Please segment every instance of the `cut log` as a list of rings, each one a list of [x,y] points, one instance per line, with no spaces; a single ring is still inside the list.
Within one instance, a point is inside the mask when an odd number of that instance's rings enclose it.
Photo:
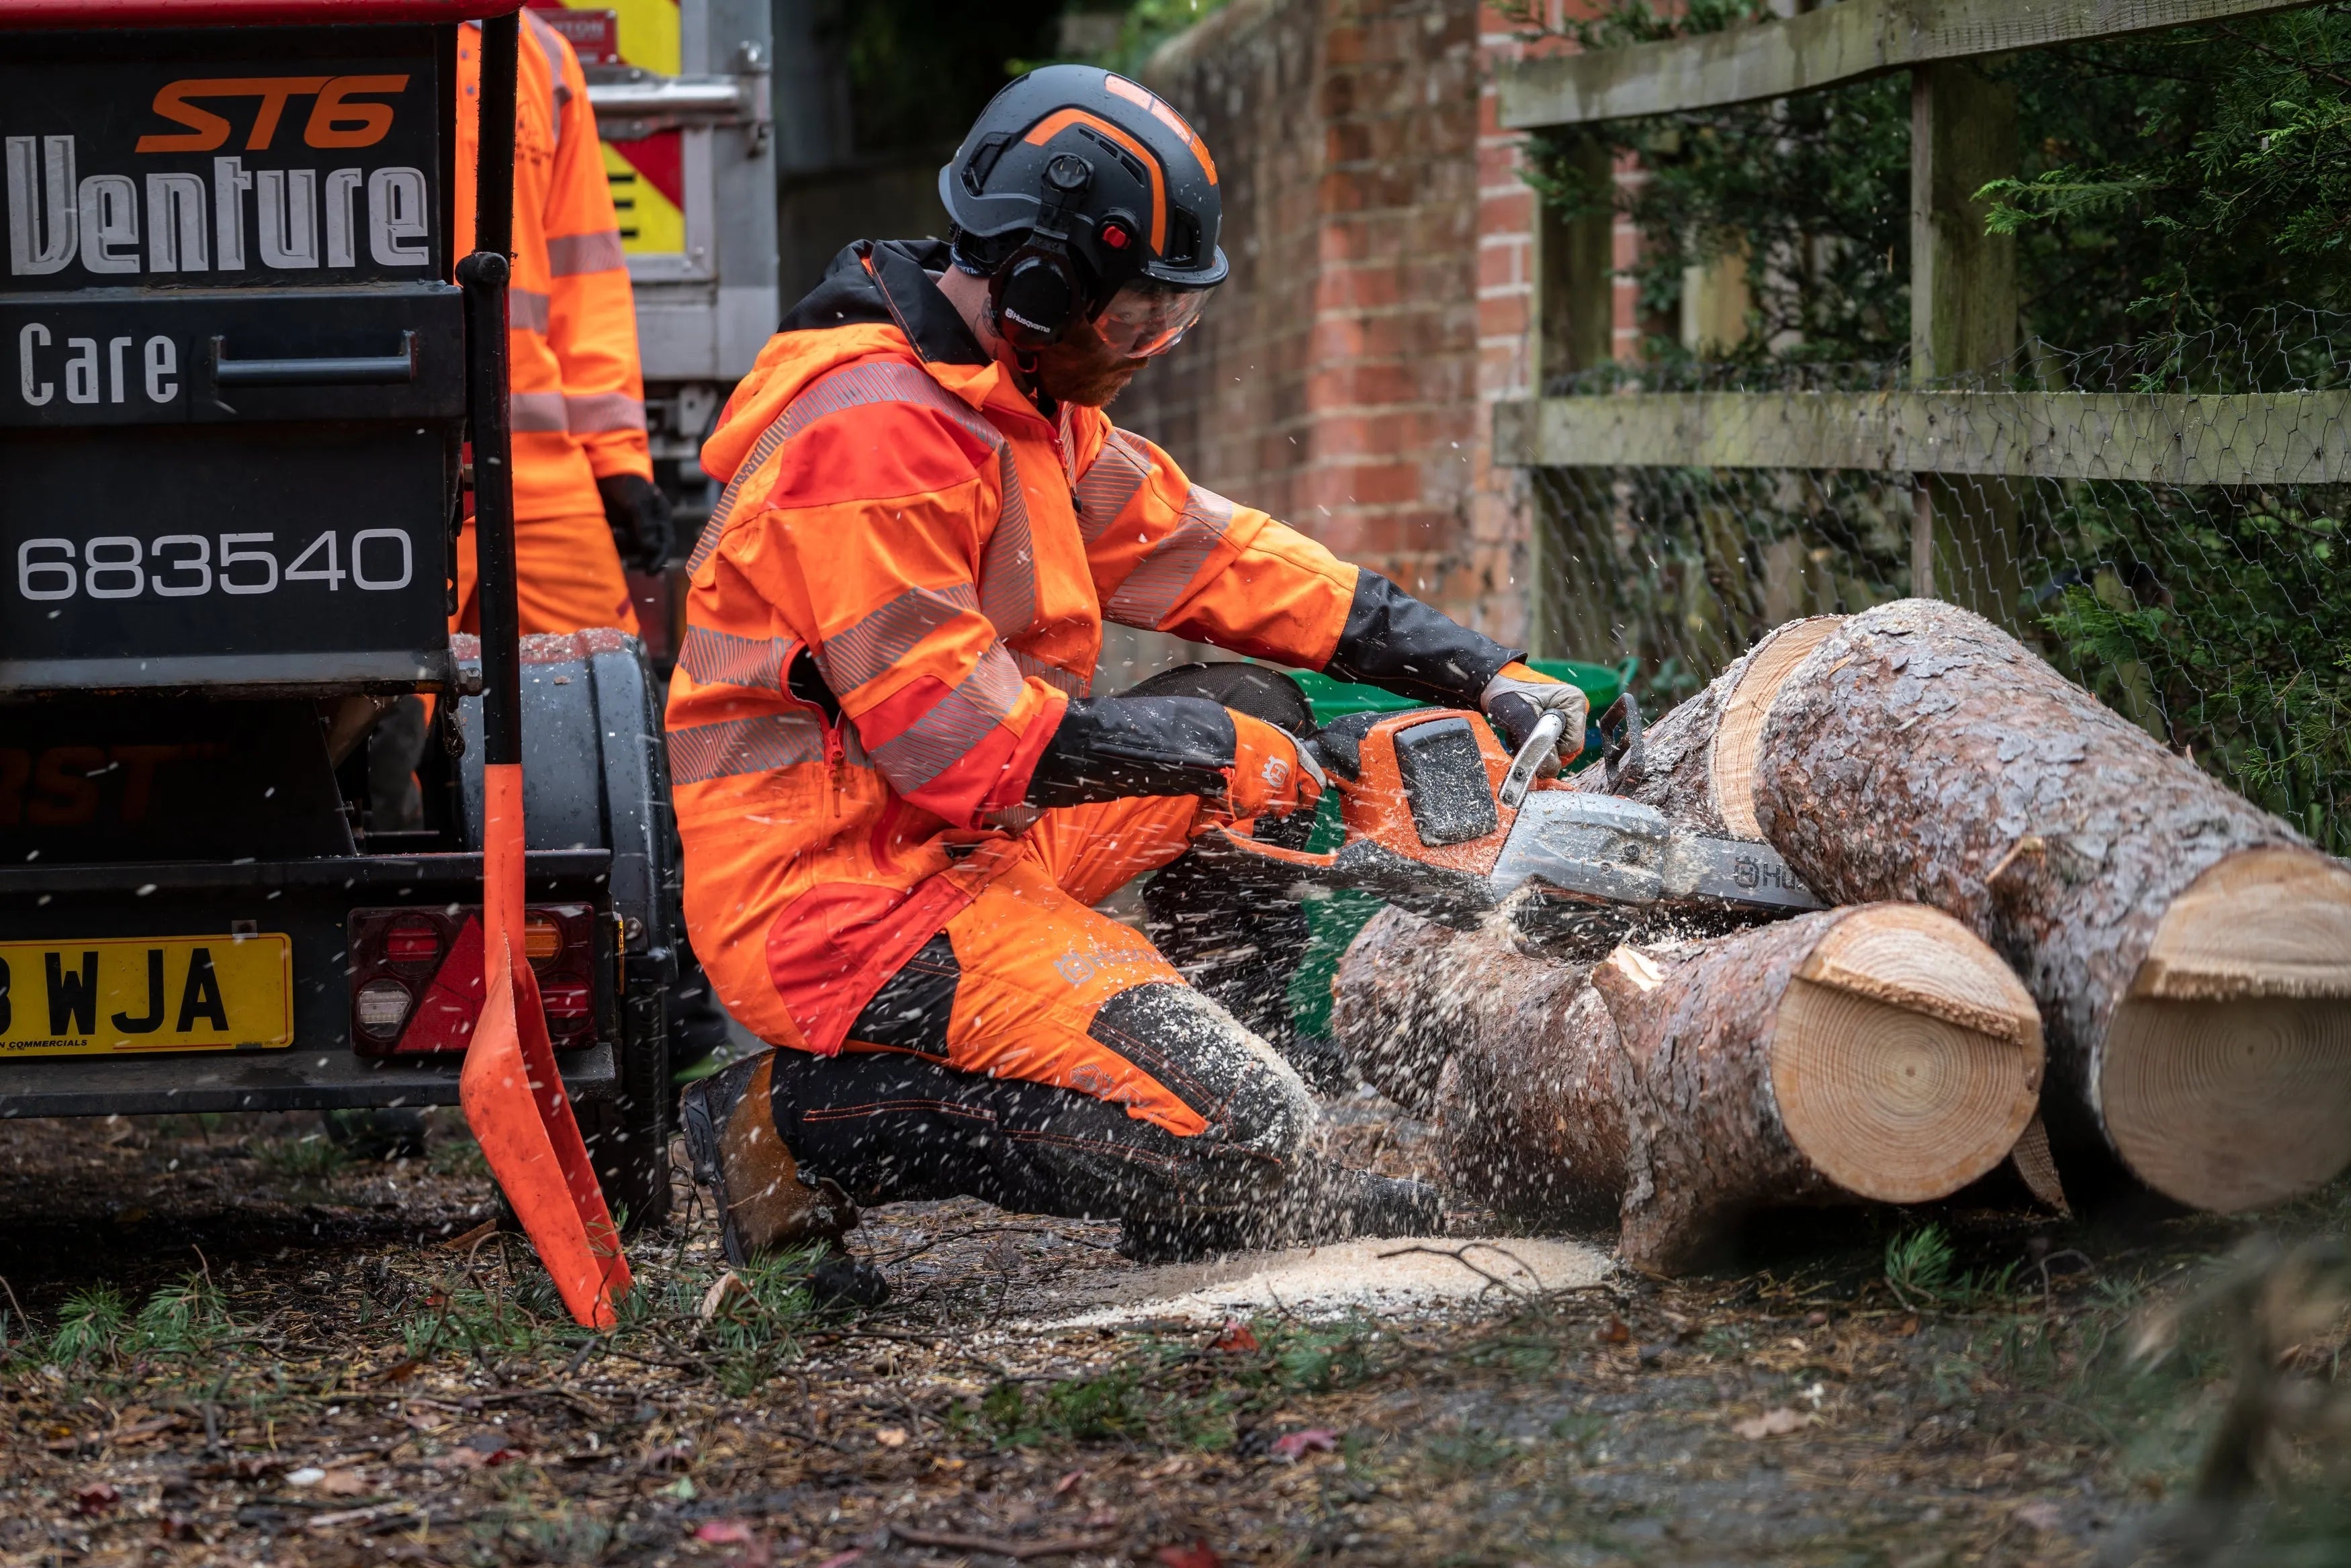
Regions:
[[[1651,1272],[1676,1272],[1703,1262],[1738,1216],[1762,1206],[1865,1199],[1912,1203],[1948,1195],[2007,1157],[2035,1111],[2043,1064],[2038,1012],[2009,967],[1956,921],[1931,909],[1894,904],[1829,910],[1708,940],[1622,947],[1588,970],[1520,955],[1499,931],[1453,932],[1389,910],[1370,925],[1341,965],[1333,1025],[1376,1085],[1398,1085],[1437,1114],[1448,1178],[1464,1193],[1516,1217],[1548,1221],[1616,1212],[1626,1262]]]
[[[1619,779],[1614,792],[1656,809],[1683,825],[1711,833],[1754,839],[1764,837],[1752,805],[1752,783],[1770,702],[1791,670],[1838,628],[1844,618],[1832,616],[1794,620],[1775,628],[1700,692],[1652,722],[1644,737],[1644,765]],[[1605,769],[1593,767],[1576,774],[1572,788],[1599,792],[1609,790]]]
[[[1830,901],[1915,900],[1949,912],[2015,963],[2047,1023],[2053,1116],[2094,1129],[2140,1179],[2180,1201],[2213,1210],[2241,1210],[2310,1190],[2351,1164],[2351,872],[2109,710],[1982,618],[1937,601],[1904,599],[1826,626],[1813,620],[1784,627],[1707,693],[1656,725],[1675,783],[1640,786],[1688,803],[1702,772],[1708,813],[1728,826],[1751,819],[1813,889]]]

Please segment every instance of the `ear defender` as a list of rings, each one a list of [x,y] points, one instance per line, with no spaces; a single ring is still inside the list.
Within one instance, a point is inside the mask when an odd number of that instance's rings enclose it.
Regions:
[[[1087,293],[1070,246],[1070,218],[1092,182],[1093,171],[1083,158],[1063,152],[1052,158],[1045,171],[1046,193],[1037,221],[1024,243],[991,276],[990,312],[995,329],[1017,350],[1030,354],[1059,341],[1083,307]]]

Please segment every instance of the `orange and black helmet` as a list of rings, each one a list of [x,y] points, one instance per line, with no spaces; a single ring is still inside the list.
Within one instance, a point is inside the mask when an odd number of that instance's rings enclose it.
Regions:
[[[1217,171],[1207,147],[1183,116],[1140,84],[1098,67],[1061,64],[1031,71],[1005,87],[978,117],[953,160],[940,171],[939,192],[954,225],[956,259],[969,270],[997,277],[1017,267],[1041,238],[1047,254],[1061,250],[1076,262],[1071,309],[1098,309],[1123,286],[1137,283],[1165,290],[1204,290],[1224,281],[1229,266],[1217,244],[1221,210]]]

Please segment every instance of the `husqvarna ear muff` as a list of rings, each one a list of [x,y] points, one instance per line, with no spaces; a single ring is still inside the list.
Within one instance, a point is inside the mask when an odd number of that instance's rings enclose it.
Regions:
[[[1013,348],[1025,353],[1037,351],[1058,341],[1086,307],[1088,291],[1070,246],[1070,218],[1092,182],[1093,171],[1085,160],[1072,153],[1055,155],[1045,171],[1045,198],[1036,223],[1021,246],[995,271],[990,279],[990,307],[995,327]]]

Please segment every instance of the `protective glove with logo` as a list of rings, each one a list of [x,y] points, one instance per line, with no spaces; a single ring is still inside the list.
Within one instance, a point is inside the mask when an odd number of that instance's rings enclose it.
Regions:
[[[623,564],[639,571],[655,571],[667,562],[674,545],[670,504],[661,490],[650,481],[634,473],[622,472],[600,477],[596,482],[607,522]]]
[[[1521,662],[1514,661],[1504,666],[1484,688],[1479,700],[1481,711],[1501,734],[1504,743],[1514,753],[1524,745],[1545,713],[1558,712],[1563,722],[1556,752],[1539,770],[1538,776],[1552,777],[1583,749],[1588,716],[1588,700],[1579,687],[1542,674]]]
[[[1234,761],[1227,772],[1226,805],[1235,820],[1248,820],[1261,816],[1286,816],[1300,811],[1311,815],[1329,782],[1309,747],[1300,745],[1285,730],[1236,711],[1228,710],[1235,734]]]

